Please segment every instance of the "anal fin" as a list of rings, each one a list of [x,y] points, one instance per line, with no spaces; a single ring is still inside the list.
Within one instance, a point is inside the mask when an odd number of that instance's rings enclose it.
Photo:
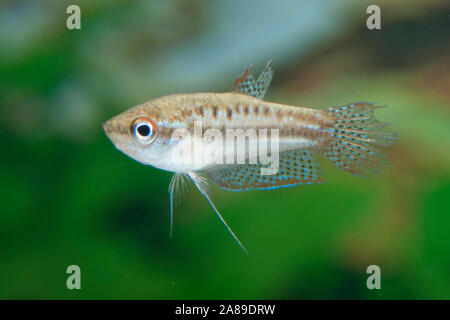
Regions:
[[[209,177],[221,188],[228,191],[239,191],[264,190],[295,186],[304,184],[321,183],[319,167],[313,151],[306,149],[298,149],[300,150],[289,151],[281,153],[279,159],[279,169],[277,173],[272,175],[261,175],[262,164],[247,164],[223,165],[206,171]]]

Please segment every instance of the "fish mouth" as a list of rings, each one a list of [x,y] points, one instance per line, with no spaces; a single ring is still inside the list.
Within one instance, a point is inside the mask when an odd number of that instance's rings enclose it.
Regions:
[[[113,144],[116,149],[118,149],[118,145],[120,144],[120,141],[114,131],[109,120],[103,123],[102,124],[102,128],[106,137],[109,142]]]
[[[113,144],[117,149],[119,145],[123,145],[126,141],[127,136],[126,136],[124,131],[122,127],[115,119],[110,119],[102,123],[102,128],[106,136]]]
[[[111,124],[111,120],[109,120],[102,123],[102,128],[107,138],[114,144],[116,144],[115,143],[112,138],[113,138],[114,134],[113,126]]]
[[[108,137],[111,132],[112,134],[113,128],[111,120],[108,120],[104,122],[103,121],[102,126],[103,130]]]

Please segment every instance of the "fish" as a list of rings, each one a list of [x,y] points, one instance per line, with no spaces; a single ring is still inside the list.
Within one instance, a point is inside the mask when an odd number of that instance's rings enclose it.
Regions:
[[[367,102],[359,102],[316,109],[300,107],[265,101],[264,97],[272,80],[273,72],[270,60],[257,79],[252,76],[253,64],[234,80],[231,92],[215,93],[196,93],[168,95],[142,103],[125,111],[103,123],[104,132],[118,150],[140,163],[174,173],[169,185],[170,211],[170,238],[173,234],[174,207],[180,203],[189,184],[193,184],[209,203],[215,213],[244,252],[249,253],[216,207],[213,198],[213,184],[226,191],[268,190],[324,182],[316,155],[323,155],[339,168],[354,175],[376,174],[389,166],[385,154],[378,146],[389,146],[398,138],[396,134],[382,130],[389,124],[378,122],[373,112],[382,106]]]

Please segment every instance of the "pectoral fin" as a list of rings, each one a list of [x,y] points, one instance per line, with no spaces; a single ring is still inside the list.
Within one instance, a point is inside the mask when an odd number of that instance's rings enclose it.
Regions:
[[[175,173],[173,176],[169,185],[170,205],[170,236],[172,239],[173,233],[173,211],[175,206],[179,204],[186,193],[188,188],[188,185],[190,181],[187,174],[181,173]]]

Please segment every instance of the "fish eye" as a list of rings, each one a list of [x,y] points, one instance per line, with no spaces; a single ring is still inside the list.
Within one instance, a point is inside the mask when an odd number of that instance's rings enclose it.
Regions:
[[[152,121],[146,118],[137,118],[133,123],[132,127],[132,131],[137,139],[141,142],[144,143],[148,143],[152,142],[155,136],[155,134],[154,125]]]

